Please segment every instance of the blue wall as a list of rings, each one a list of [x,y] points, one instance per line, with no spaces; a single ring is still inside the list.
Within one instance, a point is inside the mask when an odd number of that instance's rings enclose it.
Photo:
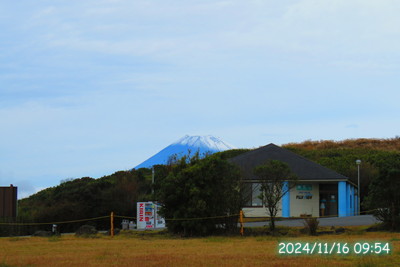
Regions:
[[[338,184],[338,213],[339,217],[342,217],[347,215],[347,186],[345,181],[339,181]]]
[[[352,216],[354,215],[354,193],[353,186],[351,185],[349,185],[349,201],[350,199],[349,204],[349,215]]]
[[[354,186],[344,181],[340,181],[339,183],[338,181],[338,213],[339,217],[348,216],[352,216],[357,214],[357,208],[358,210],[357,203],[357,198],[355,194],[356,190]]]
[[[347,204],[346,202],[347,208],[347,212],[345,216],[349,216],[351,215],[350,200],[351,188],[349,183],[346,183],[346,196]]]
[[[290,192],[286,190],[288,190],[289,186],[289,182],[288,181],[284,181],[286,182],[283,182],[283,190],[288,192],[282,196],[282,217],[290,217]]]

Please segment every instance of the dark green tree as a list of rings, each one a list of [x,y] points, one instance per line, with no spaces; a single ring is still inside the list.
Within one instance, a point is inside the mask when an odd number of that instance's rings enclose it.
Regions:
[[[212,155],[200,160],[198,153],[190,158],[184,157],[177,161],[171,166],[167,177],[158,182],[157,191],[158,200],[163,204],[161,211],[162,215],[167,219],[167,226],[170,231],[174,233],[186,236],[201,235],[206,235],[214,233],[218,230],[227,231],[231,230],[237,227],[238,214],[241,207],[240,182],[240,173],[236,167],[220,157],[220,155]],[[194,218],[205,218],[203,219],[192,219]]]
[[[289,166],[285,163],[277,160],[271,160],[266,163],[262,165],[257,166],[254,170],[254,174],[258,177],[261,183],[261,195],[259,196],[265,206],[270,217],[270,231],[273,232],[275,231],[275,218],[279,209],[278,204],[286,193],[289,193],[290,189],[294,187],[296,183],[297,178],[295,174],[291,170]]]
[[[400,166],[395,166],[388,169],[382,169],[379,176],[377,178],[373,179],[370,185],[369,193],[365,201],[364,200],[364,204],[368,209],[372,209],[375,211],[373,213],[375,217],[383,222],[384,227],[393,231],[399,231],[400,229]]]
[[[118,215],[133,217],[136,215],[136,202],[147,199],[151,192],[151,180],[145,178],[146,173],[152,170],[143,170],[121,171],[98,179],[87,177],[77,179],[63,181],[57,186],[43,190],[25,199],[19,200],[19,219],[26,222],[60,222],[106,216],[113,212]],[[59,229],[63,232],[74,231],[82,224],[91,224],[99,229],[108,229],[109,225],[109,219],[74,223],[70,223],[59,225]],[[115,225],[119,225],[119,219],[115,219]],[[49,227],[44,224],[43,227]]]

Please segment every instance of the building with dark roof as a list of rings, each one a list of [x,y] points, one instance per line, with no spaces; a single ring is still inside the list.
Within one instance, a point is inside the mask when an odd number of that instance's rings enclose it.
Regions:
[[[238,166],[241,170],[244,182],[244,187],[245,207],[242,209],[247,217],[262,217],[268,215],[265,207],[259,197],[260,193],[261,182],[254,174],[254,168],[271,160],[278,160],[282,162],[287,163],[291,170],[298,178],[294,187],[287,193],[283,197],[280,204],[280,211],[276,216],[289,217],[294,217],[311,215],[315,217],[322,216],[350,216],[358,213],[356,187],[348,178],[332,170],[283,148],[270,144],[245,153],[230,159],[230,161]],[[286,181],[283,183],[290,183],[290,181]]]
[[[15,218],[17,215],[17,187],[11,185],[8,187],[0,187],[0,218]]]

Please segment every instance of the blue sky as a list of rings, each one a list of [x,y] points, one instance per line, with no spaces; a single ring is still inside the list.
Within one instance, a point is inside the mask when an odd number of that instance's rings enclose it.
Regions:
[[[62,179],[88,176],[97,177],[132,168],[184,135],[215,135],[238,147],[252,148],[271,143],[282,144],[307,140],[361,138],[390,138],[399,135],[400,121],[399,89],[400,29],[400,1],[352,0],[305,0],[279,1],[259,0],[193,1],[146,0],[36,1],[0,1],[0,160],[0,185],[6,186],[12,183],[19,187],[19,196],[24,197],[46,187],[58,185]]]

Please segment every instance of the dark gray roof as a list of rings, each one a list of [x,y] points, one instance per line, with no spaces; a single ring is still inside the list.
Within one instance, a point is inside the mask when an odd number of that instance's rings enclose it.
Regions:
[[[243,173],[245,179],[257,179],[253,173],[254,168],[259,165],[266,163],[269,160],[278,160],[287,163],[293,172],[297,175],[299,180],[330,180],[334,181],[343,180],[348,180],[348,178],[334,171],[294,153],[286,149],[280,147],[273,144],[270,144],[245,153],[230,159],[231,162],[239,166]]]

